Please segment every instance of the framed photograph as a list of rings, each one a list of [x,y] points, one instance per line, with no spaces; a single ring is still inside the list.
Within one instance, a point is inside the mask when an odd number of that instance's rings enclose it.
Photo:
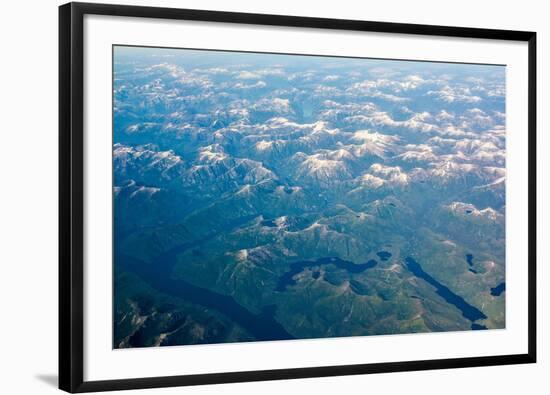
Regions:
[[[61,390],[80,392],[528,363],[536,362],[536,33],[530,32],[98,4],[70,3],[59,7],[60,213],[59,381]]]

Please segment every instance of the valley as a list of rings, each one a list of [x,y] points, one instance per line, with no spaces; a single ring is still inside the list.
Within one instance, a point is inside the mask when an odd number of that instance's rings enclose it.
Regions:
[[[504,67],[363,59],[328,58],[172,49],[115,47],[113,128],[114,286],[114,348],[119,348],[476,330],[505,329],[505,289],[506,147]]]

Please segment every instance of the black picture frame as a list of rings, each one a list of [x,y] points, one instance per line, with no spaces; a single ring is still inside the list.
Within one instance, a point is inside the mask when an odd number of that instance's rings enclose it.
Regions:
[[[59,7],[59,388],[70,393],[239,382],[409,371],[530,363],[536,362],[536,33],[532,32],[362,21],[198,10],[82,3],[69,3]],[[83,294],[84,279],[83,262],[84,205],[83,130],[83,62],[84,42],[83,19],[86,14],[230,23],[359,31],[517,41],[528,43],[528,247],[528,353],[522,354],[380,363],[221,373],[93,381],[84,381],[83,319],[84,315]]]

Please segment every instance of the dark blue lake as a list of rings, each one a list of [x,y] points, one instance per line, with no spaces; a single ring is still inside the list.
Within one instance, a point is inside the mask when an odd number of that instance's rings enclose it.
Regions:
[[[380,251],[375,254],[383,261],[386,261],[390,259],[392,255],[390,252],[386,251]]]
[[[490,289],[492,297],[493,296],[500,296],[505,290],[505,282],[502,282],[495,287]]]
[[[471,328],[473,330],[486,330],[487,328],[486,326],[475,323],[472,323]]]
[[[262,227],[263,226],[270,227],[277,227],[276,222],[275,224],[274,220],[269,219],[261,222]]]
[[[296,285],[296,281],[292,278],[308,267],[314,267],[331,264],[337,267],[345,270],[351,273],[360,273],[368,269],[374,268],[377,264],[377,261],[373,259],[361,264],[356,264],[350,261],[343,260],[336,257],[326,257],[311,261],[298,261],[291,263],[290,270],[286,272],[279,278],[277,286],[275,290],[279,292],[285,291],[288,286]],[[320,274],[317,270],[313,275],[314,278],[318,278]]]
[[[469,304],[461,297],[453,292],[447,287],[439,282],[434,278],[423,270],[420,264],[411,257],[407,257],[405,261],[407,269],[412,272],[416,276],[421,278],[436,288],[436,293],[441,296],[444,300],[458,308],[462,313],[463,316],[472,322],[481,319],[486,319],[487,317],[485,314],[475,307]]]

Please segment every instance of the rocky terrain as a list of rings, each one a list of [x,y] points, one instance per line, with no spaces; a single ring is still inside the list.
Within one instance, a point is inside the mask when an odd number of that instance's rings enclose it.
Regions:
[[[505,328],[505,292],[492,290],[505,282],[505,67],[493,66],[315,57],[116,47],[114,54],[114,142],[113,147],[115,247],[114,347],[135,347],[224,342]]]

